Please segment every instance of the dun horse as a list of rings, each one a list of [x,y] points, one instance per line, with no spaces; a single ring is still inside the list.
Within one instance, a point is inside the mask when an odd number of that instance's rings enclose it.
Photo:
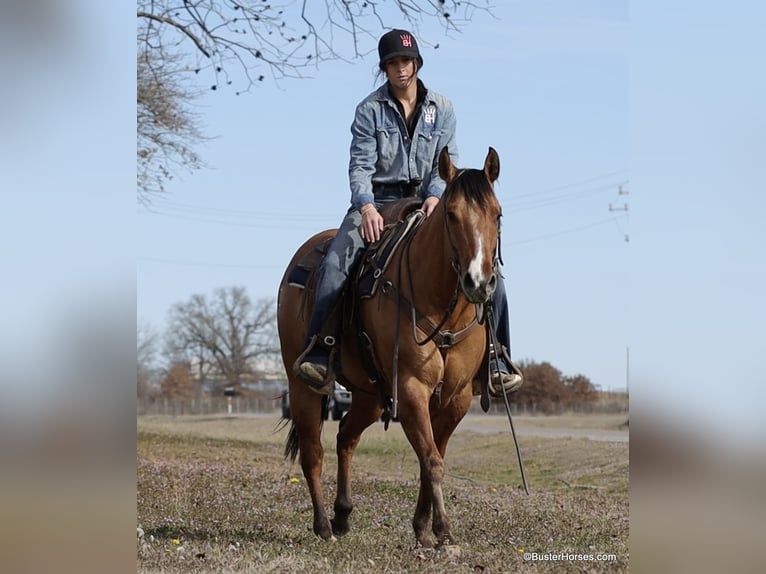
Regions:
[[[319,233],[307,241],[294,256],[280,285],[278,323],[283,359],[288,374],[292,423],[285,452],[294,460],[300,450],[300,462],[313,504],[313,532],[325,540],[348,532],[352,508],[351,460],[364,430],[379,419],[384,411],[382,397],[396,397],[400,424],[420,463],[420,491],[412,523],[418,543],[424,546],[453,542],[442,489],[445,451],[451,435],[468,410],[472,399],[472,384],[484,362],[487,350],[486,329],[478,327],[481,304],[487,302],[496,287],[496,259],[501,209],[492,187],[499,174],[499,160],[496,151],[490,147],[483,169],[457,170],[445,148],[439,156],[439,175],[448,185],[435,211],[423,221],[409,241],[395,253],[384,274],[389,290],[378,289],[373,297],[361,300],[355,320],[362,321],[384,375],[382,391],[374,386],[360,356],[362,348],[355,326],[346,325],[341,344],[341,376],[353,392],[352,406],[340,423],[337,438],[337,494],[334,504],[334,517],[330,521],[320,480],[323,460],[321,439],[323,398],[295,376],[292,365],[302,352],[311,302],[305,291],[289,283],[290,272],[304,256],[335,233],[335,229]],[[459,340],[445,341],[460,332]],[[391,387],[398,380],[396,392]]]

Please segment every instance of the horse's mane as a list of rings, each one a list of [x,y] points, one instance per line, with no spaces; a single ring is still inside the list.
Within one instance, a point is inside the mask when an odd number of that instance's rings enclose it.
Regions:
[[[484,171],[477,169],[466,169],[461,170],[445,191],[445,199],[454,194],[462,193],[469,202],[474,202],[481,207],[486,207],[488,200],[493,195],[493,190]]]

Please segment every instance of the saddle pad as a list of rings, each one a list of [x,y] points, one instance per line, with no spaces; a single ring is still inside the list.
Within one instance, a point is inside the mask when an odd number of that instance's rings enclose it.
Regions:
[[[288,284],[295,287],[304,288],[308,285],[311,277],[314,270],[318,268],[326,254],[330,244],[333,239],[332,236],[311,250],[302,258],[298,262],[290,271],[288,275]]]

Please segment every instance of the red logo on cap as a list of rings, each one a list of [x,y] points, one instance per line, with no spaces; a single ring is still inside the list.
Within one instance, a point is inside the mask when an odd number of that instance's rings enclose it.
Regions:
[[[406,34],[401,34],[400,37],[402,42],[402,46],[405,47],[411,47],[412,45],[412,39],[410,35]]]

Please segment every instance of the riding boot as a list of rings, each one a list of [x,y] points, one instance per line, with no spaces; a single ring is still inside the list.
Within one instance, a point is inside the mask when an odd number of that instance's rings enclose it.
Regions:
[[[304,351],[296,362],[297,368],[296,376],[308,384],[311,389],[321,394],[331,395],[334,385],[334,374],[330,366],[331,354],[335,355],[336,337],[331,334],[326,334],[322,337],[323,330],[327,333],[336,331],[330,326],[326,325],[331,316],[340,291],[343,287],[343,282],[339,285],[334,273],[323,264],[319,271],[315,301],[304,345]]]
[[[502,348],[496,350],[497,361],[493,360],[495,353],[491,354],[490,369],[490,378],[489,391],[493,396],[502,397],[504,392],[509,393],[518,390],[523,383],[523,376],[521,371],[511,360],[509,355],[510,345],[510,325],[506,292],[503,277],[498,273],[498,283],[492,298],[492,308],[497,340]]]

